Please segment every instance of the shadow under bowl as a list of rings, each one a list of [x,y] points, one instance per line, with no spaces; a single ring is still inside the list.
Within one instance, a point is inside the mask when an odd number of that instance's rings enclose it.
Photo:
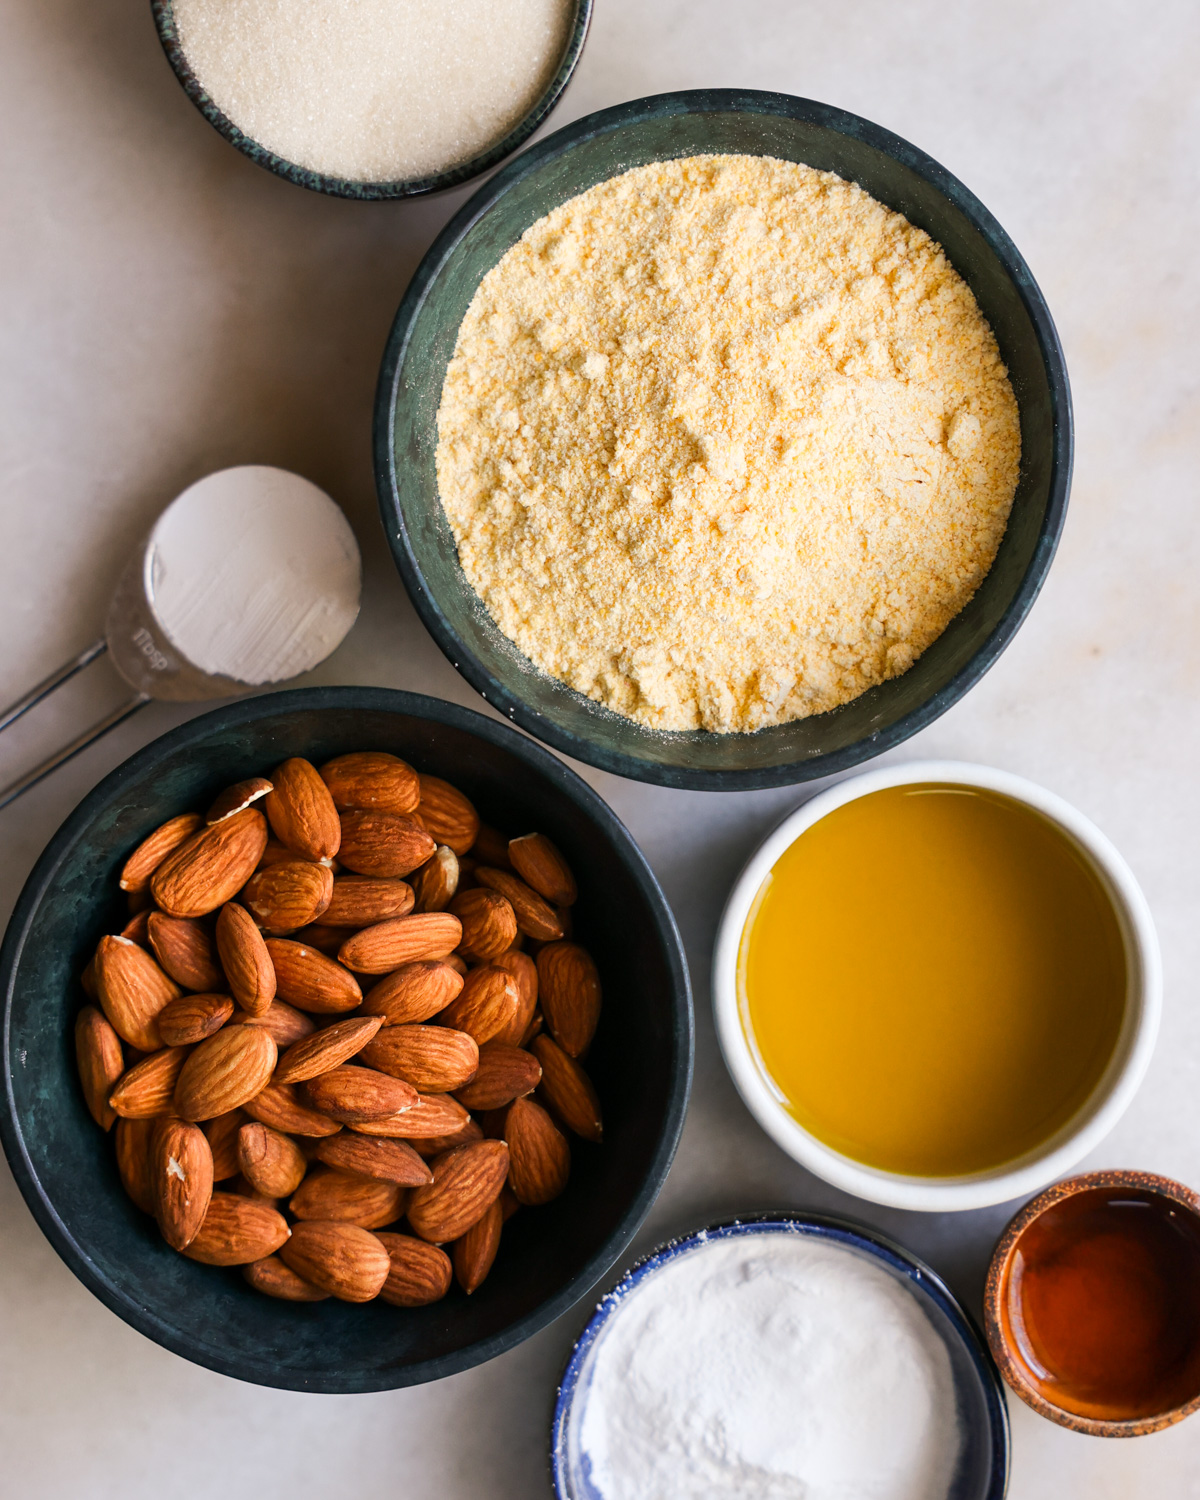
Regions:
[[[119,1317],[166,1348],[229,1376],[286,1389],[346,1393],[396,1388],[456,1373],[511,1348],[559,1316],[603,1275],[630,1242],[665,1178],[681,1129],[692,1074],[692,1011],[685,958],[671,912],[637,845],[605,803],[576,774],[525,736],[455,705],[407,693],[365,688],[316,688],[257,697],[200,716],[149,745],[113,772],[71,814],[38,861],[20,898],[0,952],[6,1091],[0,1134],[15,1177],[38,1224],[71,1270]],[[78,979],[100,935],[122,928],[128,915],[116,878],[127,855],[152,829],[182,810],[206,806],[221,789],[298,754],[318,761],[363,748],[387,750],[462,787],[486,821],[510,830],[543,830],[562,850],[578,876],[577,935],[596,957],[605,991],[605,1011],[587,1062],[605,1112],[605,1143],[572,1142],[572,1175],[566,1192],[548,1207],[521,1211],[506,1226],[499,1256],[485,1285],[468,1299],[456,1288],[440,1303],[421,1309],[277,1302],[253,1291],[237,1273],[196,1264],[173,1252],[119,1186],[112,1143],[86,1111],[73,1062],[72,1022],[84,999]]]

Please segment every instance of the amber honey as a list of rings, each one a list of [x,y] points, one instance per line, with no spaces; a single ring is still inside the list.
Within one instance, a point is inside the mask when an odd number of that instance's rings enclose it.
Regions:
[[[1049,1140],[1084,1104],[1104,1073],[1121,1030],[1126,998],[1125,950],[1116,912],[1098,877],[1074,844],[1049,821],[1009,797],[970,788],[923,783],[886,789],[848,802],[805,830],[779,859],[761,889],[743,934],[739,962],[741,1017],[753,1050],[778,1097],[801,1125],[830,1147],[868,1166],[909,1175],[950,1178],[1001,1167]]]

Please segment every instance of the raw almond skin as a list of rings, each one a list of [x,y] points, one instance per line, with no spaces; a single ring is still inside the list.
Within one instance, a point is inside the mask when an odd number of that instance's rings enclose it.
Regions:
[[[287,1208],[297,1219],[352,1223],[366,1229],[376,1229],[395,1222],[403,1214],[407,1197],[407,1189],[391,1182],[348,1174],[319,1166],[307,1178],[291,1198]]]
[[[500,1108],[533,1091],[541,1080],[542,1068],[537,1058],[524,1050],[499,1042],[491,1042],[479,1049],[479,1066],[472,1080],[455,1092],[457,1100],[469,1110],[487,1110]]]
[[[564,932],[562,922],[555,909],[520,878],[511,872],[481,865],[475,872],[475,879],[479,885],[496,891],[507,899],[512,906],[519,930],[528,937],[540,942],[552,942],[563,938]]]
[[[464,1292],[470,1295],[482,1284],[491,1268],[499,1248],[504,1213],[498,1197],[484,1213],[482,1217],[455,1242],[452,1254],[455,1276]]]
[[[120,889],[128,893],[138,893],[148,890],[151,877],[162,862],[202,826],[202,819],[195,813],[183,813],[169,820],[148,836],[131,854],[123,867],[119,880]]]
[[[219,994],[185,994],[170,1002],[158,1015],[158,1026],[161,1039],[166,1046],[185,1046],[197,1043],[216,1033],[233,1014],[233,1002],[228,996]]]
[[[335,1120],[350,1124],[390,1117],[411,1110],[418,1102],[418,1093],[410,1084],[367,1067],[343,1065],[310,1080],[302,1087],[310,1105]]]
[[[231,1018],[232,1023],[259,1026],[268,1032],[276,1042],[277,1048],[285,1049],[315,1032],[317,1026],[308,1015],[282,1001],[274,1000],[262,1014],[253,1015],[241,1010],[236,1010]]]
[[[256,1290],[277,1299],[294,1302],[314,1302],[328,1299],[329,1294],[305,1281],[287,1266],[278,1256],[272,1255],[246,1265],[243,1271],[244,1279]]]
[[[209,1141],[199,1128],[173,1117],[157,1120],[151,1139],[150,1165],[155,1217],[164,1238],[173,1249],[182,1251],[195,1238],[206,1215],[213,1191],[214,1167]]]
[[[207,1120],[244,1105],[255,1097],[270,1081],[277,1059],[277,1047],[272,1037],[261,1027],[228,1025],[212,1037],[201,1043],[190,1053],[179,1075],[174,1098],[175,1110],[182,1119],[193,1122]]]
[[[319,773],[329,789],[337,810],[365,809],[408,815],[417,809],[420,798],[419,778],[414,769],[401,759],[385,752],[369,751],[348,753],[325,763]]]
[[[494,1039],[516,1046],[526,1046],[526,1035],[537,1008],[538,992],[537,964],[526,954],[513,948],[495,960],[495,966],[504,969],[516,982],[520,996],[520,1006],[510,1025]]]
[[[341,862],[347,869],[364,876],[383,877],[404,877],[424,864],[435,852],[436,842],[413,815],[354,809],[341,815]]]
[[[423,1138],[411,1141],[412,1148],[426,1160],[430,1160],[455,1147],[485,1139],[484,1132],[475,1120],[468,1118],[467,1123],[460,1129],[450,1134]]]
[[[478,1221],[498,1196],[509,1170],[509,1151],[504,1141],[486,1140],[455,1148],[435,1158],[432,1164],[434,1182],[411,1192],[407,1212],[409,1225],[419,1237],[433,1243],[445,1243],[459,1238]]]
[[[406,915],[413,910],[415,898],[412,886],[401,879],[358,875],[341,876],[334,882],[331,902],[322,915],[324,924],[332,928],[345,927],[358,929],[392,918]]]
[[[543,1031],[544,1018],[542,1011],[538,1008],[532,1017],[518,1044],[522,1047],[528,1049],[533,1039]]]
[[[523,1205],[532,1206],[548,1203],[561,1194],[567,1183],[570,1167],[570,1149],[567,1141],[546,1111],[534,1101],[521,1097],[510,1106],[505,1120],[505,1135],[511,1159],[509,1182],[516,1197]]]
[[[121,1117],[149,1119],[174,1113],[172,1100],[178,1078],[189,1054],[187,1048],[173,1047],[156,1051],[130,1067],[117,1082],[108,1099],[110,1107]]]
[[[342,1124],[300,1102],[294,1085],[271,1083],[245,1105],[245,1111],[250,1117],[283,1133],[316,1138],[333,1136],[342,1130]]]
[[[349,969],[366,974],[385,974],[414,961],[444,958],[457,948],[462,938],[462,927],[457,917],[444,912],[412,915],[391,919],[367,928],[347,939],[339,949],[339,961]]]
[[[77,1016],[74,1029],[75,1054],[82,1088],[89,1112],[100,1127],[108,1132],[119,1117],[109,1103],[109,1097],[125,1069],[123,1051],[119,1037],[104,1015],[94,1006],[85,1006]]]
[[[376,1235],[388,1253],[390,1264],[389,1274],[379,1295],[382,1300],[394,1306],[413,1308],[428,1305],[441,1299],[449,1290],[452,1278],[452,1264],[449,1256],[438,1247],[409,1235],[387,1232]]]
[[[352,1124],[351,1130],[373,1135],[407,1139],[411,1142],[418,1142],[422,1139],[456,1134],[470,1123],[469,1113],[448,1094],[420,1095],[416,1105],[394,1116]]]
[[[291,1232],[283,1215],[269,1205],[233,1192],[214,1192],[199,1232],[183,1252],[188,1258],[208,1265],[228,1266],[252,1263],[272,1255],[287,1243]]]
[[[531,833],[510,841],[507,848],[509,863],[525,883],[554,907],[570,907],[577,899],[577,885],[569,866],[557,848],[546,836],[539,833]]]
[[[329,790],[314,766],[303,758],[295,757],[284,762],[272,775],[273,789],[264,800],[264,809],[275,836],[290,849],[309,860],[323,863],[340,853],[341,823]]]
[[[403,1140],[364,1136],[344,1131],[340,1136],[316,1142],[311,1154],[318,1160],[342,1172],[392,1183],[402,1187],[416,1187],[432,1181],[432,1173],[421,1157]]]
[[[366,995],[361,1008],[363,1013],[380,1017],[386,1027],[423,1022],[443,1010],[462,992],[464,978],[446,960],[420,960],[403,965],[371,987]]]
[[[122,1040],[144,1052],[153,1051],[162,1044],[157,1025],[157,1016],[168,1002],[180,996],[180,988],[145,950],[127,939],[107,936],[100,939],[95,956],[97,989],[101,1006],[107,1019]]]
[[[308,1080],[337,1067],[362,1050],[378,1031],[383,1022],[378,1017],[362,1016],[335,1023],[294,1044],[280,1059],[273,1078],[274,1083],[296,1083]]]
[[[336,1014],[357,1008],[363,998],[357,979],[345,967],[306,945],[287,939],[267,939],[267,948],[275,971],[278,997],[301,1010],[319,1014]]]
[[[322,1221],[300,1221],[293,1229],[291,1238],[283,1248],[281,1257],[288,1266],[305,1280],[341,1300],[356,1303],[370,1301],[380,1293],[389,1274],[391,1263],[386,1249],[374,1234],[355,1225]]]
[[[303,1154],[290,1137],[258,1122],[249,1122],[241,1126],[237,1139],[237,1154],[240,1171],[256,1192],[269,1199],[277,1199],[289,1196],[300,1186],[307,1170],[307,1162]]]
[[[568,1054],[549,1036],[542,1035],[532,1040],[530,1049],[541,1065],[540,1099],[564,1126],[582,1138],[597,1143],[601,1143],[603,1132],[600,1105],[594,1088],[580,1064]]]
[[[464,958],[460,955],[456,953],[452,953],[445,958],[444,962],[453,967],[458,974],[464,979],[469,971],[469,966]]]
[[[238,892],[253,872],[266,845],[267,837],[266,821],[256,807],[250,807],[210,827],[203,827],[166,859],[155,872],[151,880],[151,891],[157,905],[170,915],[180,917],[199,917],[216,910]]]
[[[503,869],[509,868],[510,863],[508,850],[510,842],[501,831],[487,824],[481,824],[470,854],[476,865],[485,865]]]
[[[437,1024],[466,1032],[481,1046],[497,1037],[512,1026],[521,1009],[521,997],[515,981],[505,970],[495,966],[485,966],[469,971],[460,996],[438,1015]]]
[[[154,1214],[155,1203],[152,1185],[150,1157],[151,1142],[156,1122],[153,1118],[118,1118],[114,1134],[118,1173],[125,1192],[137,1207],[147,1214]]]
[[[506,1183],[497,1201],[501,1207],[503,1222],[507,1222],[520,1208],[521,1204],[512,1191],[511,1187]]]
[[[214,943],[207,929],[196,920],[169,916],[155,910],[146,914],[147,936],[149,945],[163,970],[183,988],[198,992],[214,992],[224,988],[224,976],[217,962]]]
[[[448,845],[439,845],[432,856],[410,877],[415,899],[414,909],[419,913],[437,912],[446,909],[458,890],[460,879],[460,866],[458,857]]]
[[[288,935],[292,940],[315,949],[325,956],[335,959],[339,948],[346,938],[347,932],[346,928],[330,926],[324,923],[314,923],[297,929]]]
[[[99,994],[96,976],[96,964],[94,953],[80,975],[80,984],[90,1001],[99,1004]]]
[[[462,932],[457,948],[470,962],[485,963],[493,961],[512,947],[518,932],[516,917],[512,906],[507,899],[494,891],[482,888],[472,888],[459,893],[448,908],[461,922]]]
[[[466,797],[450,784],[436,777],[421,775],[419,779],[421,796],[418,812],[425,826],[437,841],[448,846],[458,855],[465,855],[471,848],[479,834],[480,820],[474,807]]]
[[[144,949],[150,951],[149,929],[150,909],[146,908],[131,917],[121,931],[121,937],[137,944]]]
[[[421,1094],[449,1093],[460,1088],[474,1077],[479,1059],[479,1050],[473,1038],[467,1033],[440,1026],[402,1025],[385,1028],[362,1052],[362,1061],[372,1068],[409,1083]]]
[[[240,1007],[252,1015],[261,1016],[267,1011],[277,992],[275,971],[263,937],[249,912],[237,903],[229,902],[222,909],[216,921],[216,947],[234,999]]]
[[[240,894],[240,901],[265,931],[279,934],[292,932],[317,920],[328,908],[334,893],[334,875],[326,865],[293,858],[254,873]]]
[[[594,1035],[601,1008],[601,987],[595,964],[583,948],[567,941],[542,947],[537,956],[540,1002],[548,1030],[566,1053],[578,1059],[584,1055]]]
[[[242,1109],[234,1109],[203,1123],[201,1127],[209,1143],[212,1155],[214,1181],[219,1182],[235,1176],[240,1170],[238,1151],[238,1136],[241,1126],[247,1123],[248,1116]]]
[[[209,826],[218,823],[251,805],[272,790],[272,783],[264,777],[256,776],[239,782],[223,791],[210,806],[204,820]]]

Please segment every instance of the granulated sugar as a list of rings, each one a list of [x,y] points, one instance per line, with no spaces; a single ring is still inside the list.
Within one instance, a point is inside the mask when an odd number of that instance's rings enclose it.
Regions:
[[[993,336],[969,289],[930,237],[850,182],[794,163],[753,156],[706,156],[649,164],[602,183],[534,223],[482,281],[460,328],[438,415],[437,482],[465,572],[499,627],[540,669],[626,716],[658,730],[748,731],[827,710],[906,670],[966,604],[991,565],[1007,524],[1021,458],[1018,409]]]
[[[469,160],[512,130],[545,90],[563,56],[573,7],[568,0],[175,0],[174,10],[182,49],[205,91],[241,131],[282,158],[314,171],[360,181],[388,181],[423,177]]]

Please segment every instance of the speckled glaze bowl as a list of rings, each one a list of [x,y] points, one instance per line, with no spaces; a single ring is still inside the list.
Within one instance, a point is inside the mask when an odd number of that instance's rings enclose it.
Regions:
[[[993,664],[1021,625],[1046,577],[1065,517],[1072,461],[1072,419],[1066,368],[1050,312],[1025,262],[999,224],[967,188],[926,154],[878,125],[824,104],[777,93],[715,89],[652,96],[587,116],[535,144],[485,183],[451,221],[421,263],[398,310],[381,369],[375,413],[375,473],[383,523],[398,569],[425,624],[455,668],[500,711],[533,735],[578,759],[624,776],[668,786],[726,791],[789,784],[840,772],[899,744],[950,708]],[[658,733],[623,717],[539,671],[494,624],[459,565],[455,542],[438,496],[435,463],[439,398],[461,323],[479,283],[530,225],[565,201],[616,174],[650,162],[703,153],[749,153],[796,161],[849,178],[935,238],[969,285],[995,334],[1019,404],[1022,446],[1020,477],[1008,528],[991,570],[968,605],[908,671],[830,712],[745,734]]]
[[[345,1393],[391,1389],[453,1374],[508,1350],[560,1315],[602,1276],[628,1245],[664,1181],[682,1125],[691,1078],[692,1015],[685,959],[672,915],[645,860],[613,812],[576,774],[525,736],[453,704],[396,691],[334,687],[285,692],[244,700],[195,719],[147,746],[106,778],[67,819],[35,866],[13,914],[0,954],[5,1090],[0,1136],[19,1187],[40,1227],[72,1271],[120,1318],[168,1349],[229,1376],[285,1389]],[[173,1252],[119,1186],[111,1138],[98,1129],[85,1108],[73,1058],[72,1021],[84,1000],[78,978],[99,937],[128,920],[116,873],[145,834],[179,811],[204,806],[224,787],[297,754],[321,760],[359,748],[388,750],[459,785],[495,825],[542,829],[560,846],[578,876],[578,934],[595,956],[605,988],[605,1012],[587,1063],[605,1111],[605,1144],[572,1141],[572,1181],[555,1203],[514,1216],[488,1281],[470,1299],[456,1289],[438,1304],[420,1309],[278,1302],[254,1292],[236,1272],[199,1265]]]
[[[224,138],[260,166],[300,186],[331,195],[362,200],[378,200],[425,196],[459,186],[491,169],[522,146],[554,108],[570,80],[581,56],[591,19],[593,0],[575,0],[566,48],[557,71],[531,109],[508,134],[471,159],[445,171],[420,178],[370,182],[319,173],[282,158],[242,132],[211,99],[191,67],[179,39],[172,0],[151,0],[151,8],[160,41],[175,75],[196,108]]]

